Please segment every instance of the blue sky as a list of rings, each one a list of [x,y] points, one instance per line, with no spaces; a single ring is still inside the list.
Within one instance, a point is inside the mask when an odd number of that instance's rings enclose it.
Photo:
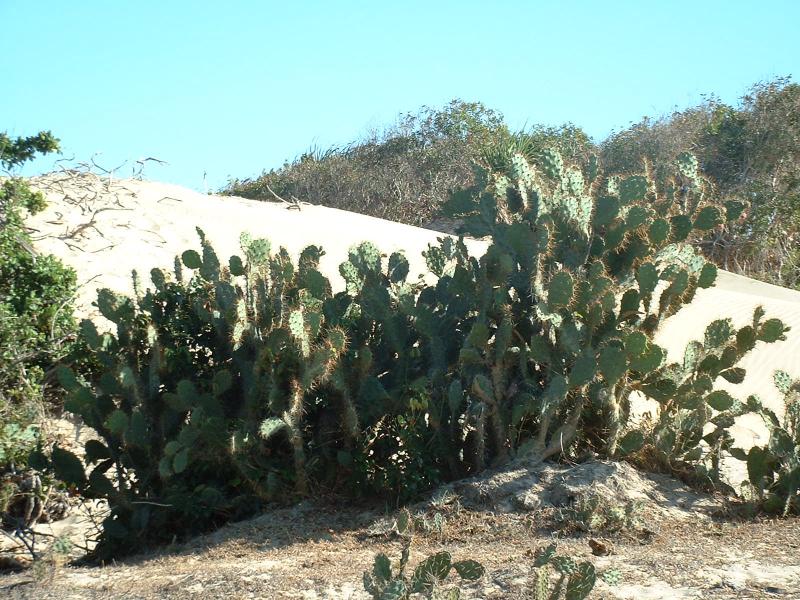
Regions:
[[[63,155],[85,161],[98,152],[97,161],[106,167],[152,155],[170,164],[146,168],[146,176],[204,191],[203,174],[212,190],[225,184],[229,177],[249,177],[297,156],[309,148],[343,144],[393,122],[400,112],[415,112],[421,105],[441,106],[454,98],[480,102],[503,113],[512,129],[535,123],[555,125],[570,121],[583,127],[596,141],[646,115],[655,116],[699,102],[709,92],[732,104],[755,82],[785,75],[800,77],[800,1],[610,1],[493,2],[451,1],[355,2],[187,1],[0,0],[0,131],[25,136],[49,128],[62,140]],[[31,172],[52,167],[52,157],[35,163]]]

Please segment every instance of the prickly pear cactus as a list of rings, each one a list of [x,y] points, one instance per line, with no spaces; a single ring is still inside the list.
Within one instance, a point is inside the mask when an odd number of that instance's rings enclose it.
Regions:
[[[376,555],[372,570],[363,573],[363,582],[365,590],[375,599],[391,599],[405,600],[419,594],[426,598],[440,597],[459,598],[458,588],[452,588],[445,596],[435,596],[442,593],[440,587],[452,572],[456,573],[462,581],[476,581],[484,575],[486,569],[478,562],[470,559],[453,562],[449,552],[443,551],[432,555],[420,562],[409,578],[405,573],[408,561],[411,538],[406,538],[398,568],[394,570],[387,555],[382,553]]]
[[[62,450],[55,468],[90,497],[107,497],[112,508],[104,536],[96,551],[98,556],[112,556],[133,539],[167,539],[186,528],[175,523],[194,521],[201,529],[248,504],[255,510],[264,501],[285,495],[290,481],[298,494],[308,493],[308,429],[320,409],[340,411],[340,422],[353,421],[352,407],[340,402],[319,408],[318,391],[329,383],[348,347],[348,335],[342,327],[327,321],[324,304],[332,301],[329,282],[317,271],[321,250],[312,246],[302,252],[296,268],[283,248],[271,255],[268,242],[242,237],[244,260],[235,256],[224,266],[200,230],[201,249],[184,251],[177,272],[189,281],[173,281],[162,271],[154,269],[151,275],[153,287],[130,300],[103,289],[98,296],[98,309],[116,326],[116,332],[100,334],[91,322],[83,321],[82,334],[103,372],[90,386],[80,381],[66,368],[58,376],[69,393],[66,406],[100,434],[86,446],[86,462],[93,467],[88,478],[76,457]]]
[[[587,180],[580,170],[566,164],[555,150],[543,154],[541,173],[520,154],[514,156],[508,171],[483,178],[489,186],[456,194],[445,209],[463,221],[463,234],[491,237],[491,245],[482,260],[470,262],[464,255],[453,261],[461,265],[447,282],[470,280],[474,326],[462,349],[461,380],[485,421],[488,453],[501,459],[511,452],[526,452],[544,458],[568,448],[580,426],[602,439],[608,455],[616,455],[626,425],[630,393],[661,367],[665,354],[651,339],[662,322],[691,300],[698,289],[713,285],[717,270],[688,244],[692,236],[723,224],[727,212],[708,198],[696,164],[688,155],[679,158],[675,184],[667,195],[659,195],[647,174],[608,178],[599,173],[595,162]],[[429,251],[431,258],[446,255],[445,248]]]
[[[715,383],[721,379],[731,384],[740,384],[747,374],[738,364],[741,359],[756,347],[757,343],[771,343],[784,339],[785,327],[778,319],[764,320],[764,311],[759,307],[754,312],[751,323],[737,330],[730,319],[717,319],[706,327],[702,341],[692,341],[686,347],[682,361],[663,366],[643,379],[636,389],[659,402],[661,409],[649,441],[655,454],[666,466],[686,471],[685,467],[691,467],[700,480],[714,483],[717,487],[724,486],[720,472],[723,455],[732,452],[734,441],[729,430],[736,418],[748,413],[761,411],[761,404],[754,395],[741,402],[725,390],[715,388]],[[646,440],[632,434],[621,443],[627,452],[637,450]]]
[[[787,372],[777,371],[773,375],[774,385],[783,396],[785,411],[782,421],[774,412],[762,405],[755,396],[748,400],[761,415],[770,432],[769,443],[765,446],[755,446],[746,451],[736,448],[732,450],[733,456],[746,462],[748,475],[747,485],[751,499],[757,501],[766,511],[784,515],[800,513],[800,379],[793,379]],[[767,335],[772,337],[781,334],[776,324]]]

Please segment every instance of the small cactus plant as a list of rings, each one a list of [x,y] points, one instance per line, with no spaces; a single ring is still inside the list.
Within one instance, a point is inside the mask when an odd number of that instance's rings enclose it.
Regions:
[[[432,555],[420,562],[410,576],[406,575],[411,538],[405,538],[398,568],[393,570],[390,560],[386,554],[380,553],[376,555],[372,570],[364,572],[363,579],[364,589],[377,600],[407,600],[418,595],[427,598],[459,599],[460,591],[457,587],[442,591],[441,586],[454,571],[462,581],[476,581],[484,575],[485,569],[479,562],[469,559],[453,562],[449,552],[442,551]]]
[[[570,557],[556,554],[557,545],[555,543],[543,548],[538,549],[535,554],[533,577],[534,577],[532,595],[537,600],[556,600],[562,597],[566,600],[583,600],[588,597],[595,585],[597,576],[594,566],[588,562],[578,563]],[[557,580],[551,585],[551,568],[556,572]]]

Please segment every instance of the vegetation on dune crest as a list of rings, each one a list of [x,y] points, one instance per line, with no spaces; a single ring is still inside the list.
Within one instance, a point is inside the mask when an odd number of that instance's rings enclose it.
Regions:
[[[416,225],[426,225],[436,217],[452,191],[474,185],[472,162],[499,170],[514,152],[520,152],[532,163],[541,168],[545,149],[556,148],[568,163],[588,167],[589,156],[594,152],[609,173],[639,173],[650,164],[657,185],[671,176],[671,162],[687,149],[697,157],[700,170],[713,182],[719,197],[745,202],[749,208],[739,219],[695,242],[705,255],[722,268],[791,288],[800,287],[800,111],[800,86],[785,78],[755,85],[734,107],[711,97],[700,105],[656,119],[647,118],[594,144],[580,128],[569,124],[561,127],[535,126],[524,132],[514,133],[505,124],[501,114],[478,103],[454,101],[440,110],[425,108],[415,115],[403,115],[396,126],[346,147],[306,153],[297,160],[252,179],[231,180],[224,193],[271,201],[278,195]]]
[[[750,208],[741,218],[701,241],[703,251],[721,267],[790,288],[800,288],[800,86],[786,78],[756,85],[743,97],[739,106],[729,106],[712,97],[700,105],[656,120],[646,119],[610,137],[599,145],[599,156],[610,170],[637,170],[645,160],[662,165],[684,149],[690,149],[697,157],[702,170],[714,183],[720,196],[747,202]]]
[[[251,179],[234,179],[228,185],[224,193],[255,199],[274,200],[276,194],[285,199],[291,198],[414,225],[424,225],[436,216],[453,190],[474,184],[474,163],[499,165],[509,154],[509,149],[523,150],[530,156],[547,147],[557,146],[571,162],[585,155],[590,144],[589,139],[580,129],[570,126],[557,128],[537,127],[522,135],[513,135],[504,123],[501,114],[480,104],[454,100],[442,109],[422,108],[417,114],[402,114],[393,127],[342,148],[309,151],[295,161]]]

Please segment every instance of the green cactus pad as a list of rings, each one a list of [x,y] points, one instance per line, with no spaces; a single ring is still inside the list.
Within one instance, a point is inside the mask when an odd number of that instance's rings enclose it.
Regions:
[[[551,149],[547,149],[542,152],[542,166],[547,176],[553,179],[560,179],[563,171],[563,160],[561,155],[557,150]]]
[[[383,590],[379,596],[379,600],[407,600],[409,591],[404,581],[400,579],[395,579],[388,584]]]
[[[723,223],[724,220],[720,209],[714,206],[709,206],[702,209],[695,218],[693,225],[694,228],[703,231],[707,231]]]
[[[785,339],[785,333],[789,330],[780,319],[773,318],[764,322],[759,329],[757,335],[757,339],[767,343],[771,343]]]
[[[390,255],[388,263],[388,272],[389,278],[392,283],[399,283],[405,281],[409,272],[409,263],[403,253],[399,252],[395,252]]]
[[[682,152],[676,159],[676,163],[680,173],[685,177],[692,179],[696,179],[698,175],[699,164],[697,159],[693,154],[686,152]]]
[[[574,289],[574,280],[571,274],[567,271],[559,271],[552,276],[548,288],[548,303],[551,307],[564,306],[568,306],[571,302]]]
[[[481,578],[485,574],[485,569],[482,564],[474,560],[469,559],[458,561],[452,564],[453,569],[456,571],[461,578],[467,581],[475,581]]]
[[[390,560],[387,555],[383,553],[379,553],[375,557],[373,566],[372,575],[377,584],[382,585],[391,580],[392,576]]]
[[[621,181],[619,185],[619,194],[620,200],[623,205],[627,205],[644,199],[648,189],[648,180],[644,177],[639,175],[635,175],[626,178]]]
[[[618,198],[613,196],[601,196],[596,203],[593,218],[593,223],[595,227],[611,224],[619,214],[620,210],[620,203]]]
[[[674,242],[680,242],[686,240],[690,233],[693,227],[693,223],[689,217],[685,215],[677,215],[670,218],[671,234],[671,240]]]
[[[624,337],[624,347],[626,355],[631,359],[641,356],[646,351],[649,341],[646,335],[643,332],[635,331],[628,334]]]
[[[627,212],[625,218],[625,226],[630,231],[639,228],[647,222],[650,215],[649,211],[646,207],[640,206],[632,206]]]
[[[589,383],[594,379],[597,369],[597,360],[593,351],[587,349],[577,359],[569,375],[569,387],[580,387]]]
[[[607,346],[600,351],[598,358],[598,367],[604,379],[609,386],[613,386],[625,373],[628,369],[628,362],[624,350],[616,346]]]
[[[705,331],[704,342],[705,347],[709,349],[722,349],[728,342],[735,333],[731,319],[720,319],[714,321],[708,325]]]
[[[640,293],[635,289],[628,289],[623,295],[620,304],[620,309],[619,311],[620,319],[624,319],[633,317],[638,313],[640,302]]]
[[[596,582],[596,574],[594,566],[590,563],[584,562],[579,564],[573,573],[568,579],[565,594],[565,600],[582,600],[587,599],[593,588]]]
[[[287,426],[283,419],[275,417],[271,417],[262,422],[259,428],[259,433],[264,440],[268,440],[281,431],[283,431]]]
[[[671,232],[670,222],[662,218],[660,218],[655,220],[650,224],[648,233],[651,243],[656,246],[659,246],[666,242]]]
[[[79,458],[71,452],[56,446],[52,449],[51,458],[53,469],[57,478],[65,483],[80,486],[86,481],[86,477],[83,465]]]
[[[773,380],[776,387],[781,393],[785,394],[789,393],[793,383],[792,379],[789,374],[784,371],[780,370],[776,370],[773,375]]]
[[[744,202],[730,200],[725,202],[726,215],[725,220],[729,222],[732,221],[737,220],[745,210],[746,206]]]
[[[643,375],[646,375],[653,372],[659,368],[664,360],[665,354],[662,348],[654,344],[650,344],[648,348],[640,355],[630,360],[629,369],[635,371]]]
[[[411,589],[412,593],[419,593],[432,588],[436,582],[443,581],[450,572],[452,565],[450,552],[442,551],[431,556],[420,563],[416,568],[411,578]]]
[[[701,288],[709,288],[713,286],[716,280],[718,269],[713,263],[707,262],[703,266],[698,277],[697,285]]]
[[[202,265],[202,260],[199,254],[194,250],[186,250],[181,256],[183,263],[186,267],[194,270],[199,269]]]
[[[734,398],[724,390],[717,390],[712,392],[705,397],[705,402],[714,409],[718,411],[726,411],[734,405]]]

